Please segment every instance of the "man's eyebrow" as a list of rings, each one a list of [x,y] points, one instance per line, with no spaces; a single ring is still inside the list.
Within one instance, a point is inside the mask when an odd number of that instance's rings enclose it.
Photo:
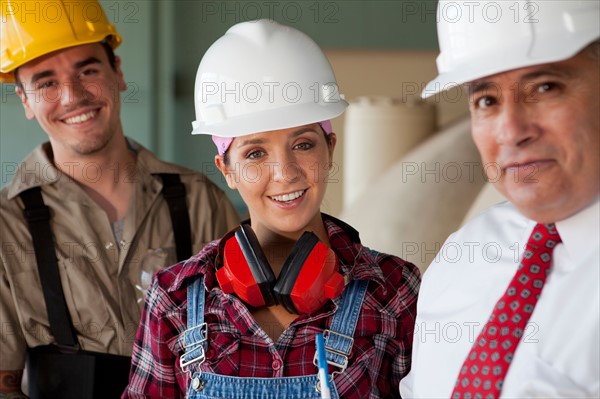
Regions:
[[[52,70],[44,70],[33,75],[31,79],[31,85],[38,81],[45,78],[50,77],[55,75],[55,72]],[[74,63],[74,69],[80,69],[91,64],[102,63],[99,59],[95,57],[90,57],[78,62]]]
[[[45,78],[50,77],[55,75],[54,71],[50,70],[46,70],[37,73],[32,76],[31,80],[31,84],[33,84],[38,81]]]
[[[91,56],[93,57],[90,57],[81,61],[75,63],[74,65],[75,69],[79,69],[91,64],[96,64],[96,63],[100,64],[101,62],[98,58]]]
[[[477,82],[473,82],[466,84],[467,91],[468,95],[472,95],[479,92],[486,91],[491,88],[496,86],[494,82],[492,81],[475,81]]]
[[[541,78],[542,77],[571,78],[574,75],[570,69],[566,68],[560,68],[553,66],[544,66],[539,69],[530,72],[518,78],[520,82],[525,82]],[[493,80],[482,80],[469,83],[467,85],[469,95],[488,90],[495,87],[495,84]]]
[[[536,79],[540,77],[548,76],[552,76],[562,78],[567,78],[573,75],[572,74],[569,69],[563,68],[559,68],[549,67],[543,69],[537,70],[527,74],[523,75],[520,80],[524,81]]]

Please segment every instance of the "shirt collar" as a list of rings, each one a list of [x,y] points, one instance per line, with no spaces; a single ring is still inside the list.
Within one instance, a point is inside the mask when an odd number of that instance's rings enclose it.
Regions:
[[[65,178],[65,180],[71,182],[72,180],[58,170],[53,163],[53,156],[52,147],[48,141],[35,148],[19,165],[11,181],[8,186],[8,199],[12,199],[24,191],[34,187],[57,183]],[[171,163],[161,161],[151,152],[134,140],[127,138],[127,142],[130,149],[136,153],[136,167],[141,176],[148,176],[162,173],[191,174],[196,173],[190,169],[186,169]]]
[[[600,202],[598,197],[592,204],[576,214],[564,220],[555,223],[566,252],[570,259],[573,259],[574,263],[579,263],[579,259],[585,259],[588,254],[596,248],[600,238],[600,233],[598,227],[600,224]]]
[[[340,262],[340,272],[348,279],[373,280],[384,288],[384,277],[375,257],[368,249],[361,244],[356,231],[344,223],[326,214],[322,214],[325,227],[332,247]],[[224,239],[231,237],[231,232],[223,237],[208,244],[196,255],[185,262],[185,267],[182,267],[171,285],[167,290],[171,292],[178,290],[188,278],[201,274],[205,274],[205,284],[208,290],[215,286],[215,279],[216,262],[220,262],[220,253],[224,244]]]

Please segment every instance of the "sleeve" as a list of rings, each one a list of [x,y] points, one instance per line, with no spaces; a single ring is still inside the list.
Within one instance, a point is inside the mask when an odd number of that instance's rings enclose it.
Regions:
[[[24,369],[27,344],[20,325],[18,315],[17,308],[13,296],[13,291],[5,263],[5,251],[9,250],[7,247],[10,243],[5,242],[3,238],[2,249],[2,254],[0,258],[0,325],[1,329],[0,338],[0,370],[20,370]]]
[[[161,289],[155,276],[147,295],[140,323],[137,332],[132,354],[132,360],[128,384],[121,399],[154,398],[158,399],[169,398],[184,398],[185,392],[181,391],[178,381],[175,363],[177,359],[168,344],[176,339],[177,331],[167,320],[163,315],[162,304],[169,302],[165,291]]]
[[[229,231],[239,224],[240,220],[239,216],[231,203],[225,193],[206,177],[200,174],[196,174],[186,180],[186,188],[188,191],[188,204],[192,229],[193,249],[194,253],[198,252],[208,243],[223,236]]]
[[[393,389],[398,391],[400,380],[408,374],[411,368],[411,362],[413,346],[414,331],[416,319],[417,303],[418,293],[421,281],[419,269],[410,262],[404,262],[402,269],[402,278],[398,285],[395,301],[397,301],[399,308],[398,307],[399,320],[398,327],[399,331],[397,332],[400,339],[399,349],[393,365],[394,383]]]
[[[418,291],[420,286],[420,273],[416,266],[395,256],[386,254],[378,254],[375,261],[381,269],[382,276],[385,286],[376,288],[365,301],[369,300],[374,310],[378,312],[383,323],[375,327],[375,333],[374,337],[376,345],[381,354],[380,358],[372,362],[369,373],[371,379],[376,386],[372,387],[372,391],[377,391],[380,397],[393,398],[400,397],[399,386],[400,380],[408,374],[410,370]]]

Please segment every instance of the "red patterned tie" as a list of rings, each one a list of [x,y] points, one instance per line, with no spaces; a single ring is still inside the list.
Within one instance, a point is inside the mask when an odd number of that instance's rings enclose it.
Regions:
[[[560,237],[553,224],[546,225],[538,224],[534,228],[526,246],[523,258],[516,273],[503,296],[497,302],[489,319],[474,344],[462,367],[451,398],[456,399],[460,398],[469,399],[488,399],[498,398],[502,389],[502,385],[511,361],[538,299],[547,276],[550,270],[551,258],[555,245],[561,241]]]

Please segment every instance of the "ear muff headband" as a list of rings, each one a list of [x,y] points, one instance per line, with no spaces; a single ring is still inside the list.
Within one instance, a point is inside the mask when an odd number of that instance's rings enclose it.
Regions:
[[[264,265],[268,265],[266,258],[259,245],[255,234],[248,225],[243,225],[235,232],[235,236],[227,239],[224,249],[223,266],[217,270],[216,275],[219,284],[224,293],[229,294],[234,292],[247,303],[253,307],[270,306],[275,305],[276,301],[272,293],[272,288],[276,280],[271,268],[265,268]]]
[[[267,259],[263,252],[256,235],[249,225],[244,224],[235,232],[235,237],[240,246],[245,259],[259,288],[263,299],[266,306],[271,306],[276,304],[276,300],[272,293],[273,285],[277,282],[271,267],[263,267],[269,264]]]
[[[283,266],[279,278],[276,280],[269,264],[260,246],[257,237],[248,224],[243,224],[234,236],[226,240],[222,266],[215,274],[223,292],[227,294],[234,293],[250,306],[257,307],[280,304],[292,313],[311,313],[321,307],[327,300],[337,297],[344,288],[344,278],[338,271],[339,266],[338,261],[333,251],[320,241],[314,233],[305,232],[294,246]]]
[[[318,242],[318,238],[314,233],[304,232],[293,248],[290,254],[283,265],[280,275],[273,290],[280,303],[291,313],[299,313],[290,295],[296,283],[299,274],[305,262]]]

